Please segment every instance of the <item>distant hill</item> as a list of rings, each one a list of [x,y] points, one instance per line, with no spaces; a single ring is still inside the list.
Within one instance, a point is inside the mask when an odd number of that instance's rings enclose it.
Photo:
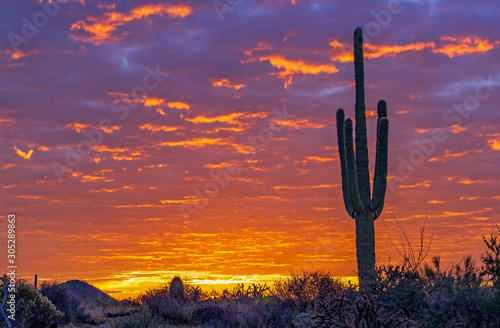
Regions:
[[[114,305],[119,303],[118,301],[109,295],[95,287],[83,281],[77,280],[72,280],[59,284],[65,287],[69,292],[73,296],[88,304],[95,305]]]

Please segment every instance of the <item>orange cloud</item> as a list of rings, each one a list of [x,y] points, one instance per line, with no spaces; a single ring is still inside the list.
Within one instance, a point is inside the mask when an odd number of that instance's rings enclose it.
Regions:
[[[146,97],[144,100],[144,106],[149,107],[154,107],[166,104],[168,107],[178,109],[188,109],[191,107],[186,103],[178,101],[168,102],[164,99],[158,98],[152,98]],[[158,109],[162,112],[159,112],[161,115],[165,114],[161,109],[161,108],[157,108],[157,113]],[[160,113],[163,112],[163,114]]]
[[[330,64],[314,64],[299,60],[293,60],[287,59],[280,55],[275,55],[271,56],[265,56],[258,59],[261,61],[269,61],[273,67],[284,70],[279,73],[280,76],[287,76],[295,74],[310,74],[317,75],[322,73],[333,74],[338,72],[338,69],[334,65]]]
[[[430,187],[430,182],[431,181],[427,180],[426,181],[410,185],[400,185],[396,188],[410,188],[410,189],[414,188],[423,187],[427,188]]]
[[[319,162],[319,163],[335,161],[335,159],[333,158],[327,158],[316,156],[308,156],[310,157],[306,157],[307,161]]]
[[[97,152],[127,152],[131,150],[127,148],[110,148],[105,145],[97,145],[93,147],[93,150]]]
[[[466,127],[462,127],[458,125],[454,124],[456,125],[451,126],[451,128],[450,128],[453,134],[454,132],[454,134],[459,133],[467,130],[467,128]]]
[[[439,38],[446,43],[433,50],[434,53],[441,53],[446,55],[451,58],[456,56],[460,56],[475,53],[483,53],[492,49],[496,46],[488,40],[489,39],[473,36],[457,38],[448,36],[444,36]]]
[[[496,151],[500,150],[500,140],[494,139],[490,140],[488,140],[488,143],[491,148],[491,149]]]
[[[354,60],[354,56],[351,48],[347,44],[339,42],[339,41],[335,39],[335,40],[329,42],[329,45],[333,48],[336,53],[331,59],[332,61],[347,62],[352,61]]]
[[[155,164],[157,165],[152,165],[146,166],[142,168],[138,168],[137,171],[140,172],[147,168],[167,167],[169,165],[165,164]]]
[[[119,189],[111,189],[104,188],[100,189],[95,189],[89,190],[89,192],[94,193],[104,192],[109,193],[115,192]]]
[[[321,123],[317,123],[309,121],[309,119],[298,119],[290,120],[292,119],[286,120],[281,120],[277,119],[273,121],[278,125],[288,126],[292,127],[296,129],[311,128],[323,128],[325,125]]]
[[[129,160],[136,160],[141,159],[141,155],[143,157],[147,156],[147,154],[143,154],[140,150],[134,150],[127,148],[110,148],[105,145],[97,145],[93,147],[93,150],[97,152],[108,152],[112,153],[112,157],[113,159],[118,161]]]
[[[220,169],[229,167],[233,167],[237,164],[230,162],[222,162],[219,164],[205,164],[204,167],[210,169]]]
[[[491,43],[488,39],[477,37],[468,37],[456,38],[448,36],[440,37],[440,40],[445,44],[438,45],[434,42],[420,42],[403,45],[376,45],[368,43],[364,43],[364,57],[370,59],[382,57],[394,57],[398,54],[411,51],[418,51],[429,50],[434,53],[441,53],[450,57],[459,56],[474,53],[481,53],[486,52],[496,47],[496,43]],[[342,43],[335,39],[329,43],[336,53],[332,58],[332,61],[346,62],[353,61],[352,47],[350,47],[346,44]]]
[[[421,51],[427,49],[431,49],[436,47],[436,44],[433,42],[420,42],[404,45],[373,45],[367,42],[364,46],[365,50],[364,57],[369,59],[383,57],[395,57],[397,54],[410,51]]]
[[[110,182],[115,180],[113,179],[109,179],[104,176],[94,175],[88,174],[86,175],[80,172],[73,172],[71,175],[71,176],[76,178],[80,178],[80,181],[84,183],[91,182]]]
[[[177,101],[175,102],[168,102],[167,105],[168,107],[178,109],[189,109],[190,107],[189,105],[183,102]]]
[[[50,151],[50,148],[46,146],[39,145],[37,146],[40,151]]]
[[[242,84],[231,84],[229,80],[227,79],[220,79],[218,80],[211,80],[212,86],[215,87],[222,87],[231,88],[237,90],[247,86],[248,85]]]
[[[74,36],[74,38],[83,41],[98,44],[106,42],[119,40],[116,36],[113,36],[113,33],[118,27],[137,19],[142,19],[149,16],[162,16],[166,15],[172,18],[184,18],[192,13],[192,8],[187,5],[155,4],[147,4],[133,9],[128,13],[121,13],[116,11],[106,12],[100,17],[88,17],[86,22],[82,20],[75,23],[69,28],[73,31],[83,31],[87,36]]]
[[[134,152],[129,152],[129,154],[127,155],[123,155],[118,153],[114,153],[112,157],[114,160],[118,161],[122,161],[126,160],[127,161],[138,160],[146,156],[141,152],[139,151],[132,151]]]
[[[211,123],[216,122],[225,123],[233,125],[237,125],[241,123],[237,120],[237,119],[245,115],[245,113],[231,113],[231,114],[212,117],[208,117],[200,115],[195,117],[191,119],[186,117],[186,121],[188,121],[196,124],[203,123]]]
[[[3,118],[0,117],[0,123],[15,123],[15,121],[11,119]]]
[[[210,130],[205,130],[204,133],[208,134],[213,133],[217,133],[221,131],[237,132],[241,132],[245,131],[245,129],[241,127],[217,127]]]
[[[164,103],[165,101],[164,99],[156,98],[148,98],[148,97],[145,99],[144,106],[149,107],[158,106]]]
[[[442,159],[440,160],[444,161],[449,158],[463,158],[468,156],[472,154],[482,153],[484,151],[481,149],[477,149],[475,150],[471,150],[457,153],[453,153],[449,150],[446,150],[442,157],[438,157],[430,158],[429,161],[436,161]]]
[[[221,138],[210,138],[200,137],[182,141],[169,141],[161,143],[161,146],[168,146],[172,147],[181,146],[188,148],[202,148],[208,145],[217,145],[228,144]]]
[[[289,85],[291,85],[293,79],[293,75],[298,74],[310,74],[317,75],[322,73],[331,74],[337,73],[338,69],[332,64],[316,64],[308,63],[304,61],[300,60],[293,60],[287,59],[280,55],[274,55],[270,56],[264,56],[259,58],[259,61],[269,61],[272,66],[281,70],[277,75],[281,78],[286,79],[284,86],[285,89],[288,89]],[[251,62],[256,60],[248,60],[247,62]]]
[[[161,131],[166,132],[176,131],[180,128],[176,126],[161,126],[150,124],[144,124],[138,127],[141,130],[148,130],[152,132],[157,132]]]
[[[19,149],[14,145],[14,149],[19,156],[25,159],[30,159],[30,158],[33,153],[33,149],[30,149],[27,153]]]
[[[485,183],[491,182],[494,180],[474,180],[466,178],[460,178],[458,181],[458,183],[463,184],[468,184]]]
[[[104,132],[109,134],[119,130],[122,128],[119,126],[113,126],[103,127],[87,124],[75,123],[77,122],[73,123],[65,124],[64,128],[67,128],[75,130],[76,132],[80,133],[84,130],[96,129],[100,129]]]
[[[364,57],[369,59],[383,57],[394,57],[399,53],[411,51],[419,51],[431,48],[435,48],[436,44],[433,42],[420,42],[404,45],[375,45],[368,43],[364,43]],[[335,40],[329,42],[329,44],[334,50],[336,54],[332,57],[332,61],[349,62],[354,60],[352,46],[341,42],[335,39]]]
[[[163,116],[166,116],[166,114],[161,108],[157,108],[156,111],[157,113]]]
[[[336,208],[332,207],[313,207],[312,209],[316,211],[326,211],[333,210]]]
[[[193,203],[193,201],[188,199],[185,199],[181,200],[160,200],[160,202],[162,205],[169,204],[176,204],[189,203]]]
[[[288,186],[282,185],[272,186],[272,188],[276,190],[285,189],[295,189],[299,190],[308,189],[329,188],[331,188],[335,186],[331,184],[322,184],[320,185],[302,186]]]

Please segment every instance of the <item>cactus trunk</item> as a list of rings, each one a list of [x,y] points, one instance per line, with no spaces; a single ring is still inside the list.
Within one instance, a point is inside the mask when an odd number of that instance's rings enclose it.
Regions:
[[[337,111],[337,133],[339,154],[341,165],[342,189],[345,207],[350,216],[355,219],[356,231],[356,251],[360,291],[366,291],[375,280],[375,239],[374,220],[380,216],[384,205],[387,179],[388,151],[388,135],[389,123],[387,117],[387,109],[385,100],[380,100],[378,104],[377,136],[373,196],[370,190],[369,166],[367,141],[364,85],[363,46],[363,34],[361,28],[356,28],[354,35],[354,56],[356,91],[355,116],[356,121],[355,128],[355,139],[356,149],[354,155],[353,132],[352,119],[345,119],[343,108]]]
[[[359,283],[362,291],[374,281],[375,267],[375,241],[374,218],[374,212],[367,210],[360,214],[355,212],[356,238],[356,251]]]

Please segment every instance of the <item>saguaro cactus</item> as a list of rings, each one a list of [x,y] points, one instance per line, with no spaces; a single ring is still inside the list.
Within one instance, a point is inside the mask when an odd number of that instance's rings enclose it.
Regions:
[[[345,207],[350,216],[355,219],[356,233],[356,249],[359,283],[362,290],[370,284],[375,276],[375,239],[374,222],[380,215],[384,206],[387,178],[388,148],[388,128],[387,109],[385,100],[379,100],[378,107],[376,157],[373,193],[371,195],[367,140],[365,106],[364,81],[363,52],[363,32],[358,26],[354,33],[354,56],[356,95],[355,110],[355,135],[356,154],[354,158],[353,139],[352,133],[353,127],[351,118],[345,118],[343,109],[338,109],[336,117],[337,121],[337,129],[338,145],[341,168],[342,188]]]
[[[185,292],[182,280],[178,277],[174,277],[171,282],[170,284],[169,291],[169,295],[173,298],[179,300],[183,300],[185,297]]]

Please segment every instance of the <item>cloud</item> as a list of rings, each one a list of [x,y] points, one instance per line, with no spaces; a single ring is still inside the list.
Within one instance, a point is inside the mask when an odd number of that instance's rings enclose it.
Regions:
[[[146,97],[144,102],[144,106],[149,107],[154,107],[162,104],[166,102],[165,101],[164,99],[156,98],[152,98]]]
[[[222,138],[213,138],[201,137],[199,138],[194,138],[186,140],[180,141],[169,141],[163,142],[162,141],[161,146],[177,147],[194,148],[203,148],[210,145],[224,145],[231,144],[227,142]]]
[[[484,53],[489,51],[498,46],[499,42],[493,43],[486,38],[479,37],[475,36],[458,37],[443,36],[439,39],[443,42],[440,46],[433,50],[434,53],[439,53],[444,54],[451,58],[456,56],[460,56],[477,53]]]
[[[93,16],[87,17],[87,21],[81,20],[71,25],[70,29],[75,32],[84,32],[77,34],[73,34],[73,38],[86,42],[91,42],[97,45],[106,42],[118,41],[119,37],[115,33],[118,27],[122,26],[135,20],[140,20],[150,16],[167,16],[171,18],[184,18],[192,13],[192,8],[187,5],[161,4],[147,4],[133,9],[127,13],[122,13],[115,11],[106,11],[101,17]]]
[[[256,61],[264,62],[267,61],[275,68],[279,69],[277,75],[281,78],[286,80],[284,86],[286,90],[292,83],[294,75],[301,75],[310,74],[314,75],[325,74],[334,74],[338,72],[337,67],[333,64],[319,64],[311,62],[307,62],[306,60],[294,60],[286,58],[284,55],[275,54],[266,56],[252,57],[241,62],[244,63],[252,63]]]
[[[333,74],[338,72],[338,69],[332,64],[321,64],[309,63],[303,60],[295,60],[287,59],[281,55],[273,55],[271,56],[264,56],[259,58],[259,61],[269,61],[272,66],[281,70],[279,73],[280,76],[287,76],[295,74],[311,74],[316,75],[324,73],[329,74]]]
[[[320,129],[326,126],[325,125],[325,124],[317,122],[315,122],[309,119],[305,118],[296,118],[294,119],[290,119],[286,120],[276,119],[274,120],[275,124],[280,125],[291,127],[295,129],[300,129],[309,128]]]
[[[337,159],[333,158],[328,158],[317,156],[310,156],[306,157],[307,161],[317,162],[321,163],[334,161]]]
[[[191,122],[196,124],[205,123],[212,123],[216,122],[229,124],[232,125],[238,125],[242,123],[237,119],[244,117],[245,113],[230,113],[232,114],[221,115],[219,116],[209,117],[202,115],[196,116],[193,118],[186,118],[186,121]]]
[[[176,131],[180,129],[180,127],[174,126],[165,126],[161,125],[161,126],[147,123],[146,124],[142,124],[139,128],[141,130],[147,130],[153,132],[158,132],[160,131],[165,132],[169,132]]]
[[[143,102],[144,100],[144,106],[149,107],[155,107],[163,105],[165,105],[170,108],[178,109],[183,110],[188,109],[191,107],[187,103],[179,101],[168,101],[164,99],[151,97],[144,97]],[[157,112],[162,115],[163,110],[160,108]]]
[[[398,54],[405,52],[412,51],[420,51],[428,49],[432,49],[436,47],[436,44],[433,42],[420,42],[404,45],[375,45],[368,43],[364,45],[365,49],[364,56],[369,59],[377,58],[382,57],[394,57]]]
[[[21,157],[25,159],[30,159],[34,151],[32,150],[34,149],[30,149],[27,153],[19,149],[14,145],[13,147],[16,153]]]
[[[81,183],[98,182],[111,182],[115,180],[111,178],[107,178],[103,173],[93,174],[83,174],[85,173],[74,171],[76,172],[72,172],[71,177],[78,178],[80,178]]]
[[[487,141],[491,149],[495,151],[500,151],[500,140],[498,139],[491,139]]]
[[[364,45],[364,58],[369,59],[373,59],[383,57],[395,57],[399,54],[412,51],[429,51],[436,54],[439,53],[444,54],[451,58],[475,53],[485,53],[499,46],[500,42],[492,42],[485,38],[471,36],[458,38],[449,36],[443,36],[439,38],[442,42],[438,43],[432,41],[411,43],[403,45],[387,45],[374,44],[366,42]],[[346,62],[354,60],[352,46],[335,40],[328,42],[333,49],[334,54],[332,61]]]
[[[95,125],[79,123],[75,122],[76,123],[69,123],[64,126],[64,128],[75,130],[76,132],[80,133],[86,130],[96,129],[100,129],[104,132],[110,134],[121,129],[121,126],[116,125],[112,126],[104,127],[106,126],[95,126]]]
[[[178,109],[182,109],[180,110],[186,109],[190,109],[190,106],[186,103],[178,101],[173,101],[175,102],[167,102],[167,106],[171,108]]]
[[[212,86],[217,87],[222,87],[231,88],[237,90],[238,90],[247,86],[248,85],[242,84],[231,84],[229,80],[227,79],[213,79],[215,80],[211,80]]]
[[[328,188],[332,188],[335,186],[331,184],[318,184],[320,185],[301,186],[294,186],[280,185],[272,186],[272,188],[276,190],[287,189],[292,189],[298,190],[309,189]]]

